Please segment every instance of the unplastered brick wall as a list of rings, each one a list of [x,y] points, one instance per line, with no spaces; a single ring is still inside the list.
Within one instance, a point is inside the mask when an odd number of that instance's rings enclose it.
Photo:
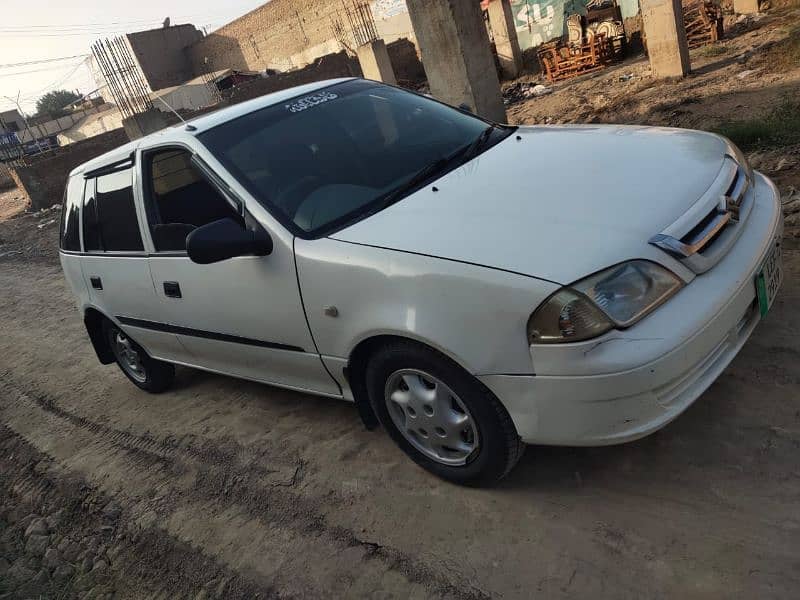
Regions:
[[[40,157],[28,157],[26,166],[11,168],[11,174],[20,189],[24,191],[28,197],[31,210],[37,210],[61,203],[68,175],[75,168],[85,162],[128,142],[128,137],[122,128],[83,140],[55,150],[53,154],[47,154]]]
[[[361,68],[357,60],[348,56],[344,51],[334,54],[328,55],[301,69],[264,78],[259,78],[254,80],[224,91],[223,95],[227,104],[234,104],[275,92],[297,86],[323,80],[344,77],[358,77],[362,76]]]
[[[325,46],[320,55],[324,55],[336,50],[331,21],[342,9],[342,0],[273,0],[215,31],[188,49],[190,59],[196,74],[228,68],[255,70],[262,70],[271,66],[276,67],[294,55],[302,54],[316,46]],[[315,56],[305,62],[312,62]]]

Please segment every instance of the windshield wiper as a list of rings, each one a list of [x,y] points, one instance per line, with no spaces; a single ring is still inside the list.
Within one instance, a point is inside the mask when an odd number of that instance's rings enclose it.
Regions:
[[[483,130],[480,134],[464,151],[462,156],[465,163],[475,157],[480,151],[496,128],[496,125],[492,124]]]
[[[446,168],[457,156],[461,154],[461,150],[457,152],[445,157],[438,159],[421,169],[411,177],[398,188],[385,196],[380,204],[387,205],[395,201],[398,197],[414,189],[437,173]]]
[[[383,207],[392,203],[400,197],[414,189],[437,173],[443,170],[455,160],[459,159],[461,163],[466,162],[478,154],[497,126],[495,125],[488,125],[474,141],[469,144],[458,149],[447,156],[438,159],[423,168],[411,177],[398,188],[385,196],[380,203]]]

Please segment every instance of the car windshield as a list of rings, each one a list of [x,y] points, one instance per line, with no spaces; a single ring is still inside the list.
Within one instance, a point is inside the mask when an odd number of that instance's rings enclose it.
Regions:
[[[210,129],[199,136],[200,140],[241,183],[285,225],[302,237],[314,237],[341,227],[382,208],[506,136],[511,130],[493,128],[483,120],[430,99],[392,87],[362,80],[354,80],[330,86],[251,113]]]

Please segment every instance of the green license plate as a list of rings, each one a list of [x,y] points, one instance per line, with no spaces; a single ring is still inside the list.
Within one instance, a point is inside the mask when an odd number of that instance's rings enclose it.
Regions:
[[[780,287],[783,278],[781,245],[779,240],[774,246],[762,265],[756,278],[756,287],[760,313],[763,318],[768,312]]]

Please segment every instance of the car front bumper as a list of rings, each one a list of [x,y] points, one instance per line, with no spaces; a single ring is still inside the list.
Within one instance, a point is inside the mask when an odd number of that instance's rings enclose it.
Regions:
[[[775,245],[781,243],[783,224],[779,194],[773,183],[761,174],[756,174],[754,207],[740,238],[725,257],[710,271],[698,276],[662,307],[629,330],[612,332],[600,338],[581,343],[530,347],[536,376],[485,375],[478,378],[504,403],[523,441],[539,444],[589,446],[623,443],[643,437],[663,427],[682,413],[709,387],[735,357],[760,320],[755,284],[755,278],[765,258]]]

